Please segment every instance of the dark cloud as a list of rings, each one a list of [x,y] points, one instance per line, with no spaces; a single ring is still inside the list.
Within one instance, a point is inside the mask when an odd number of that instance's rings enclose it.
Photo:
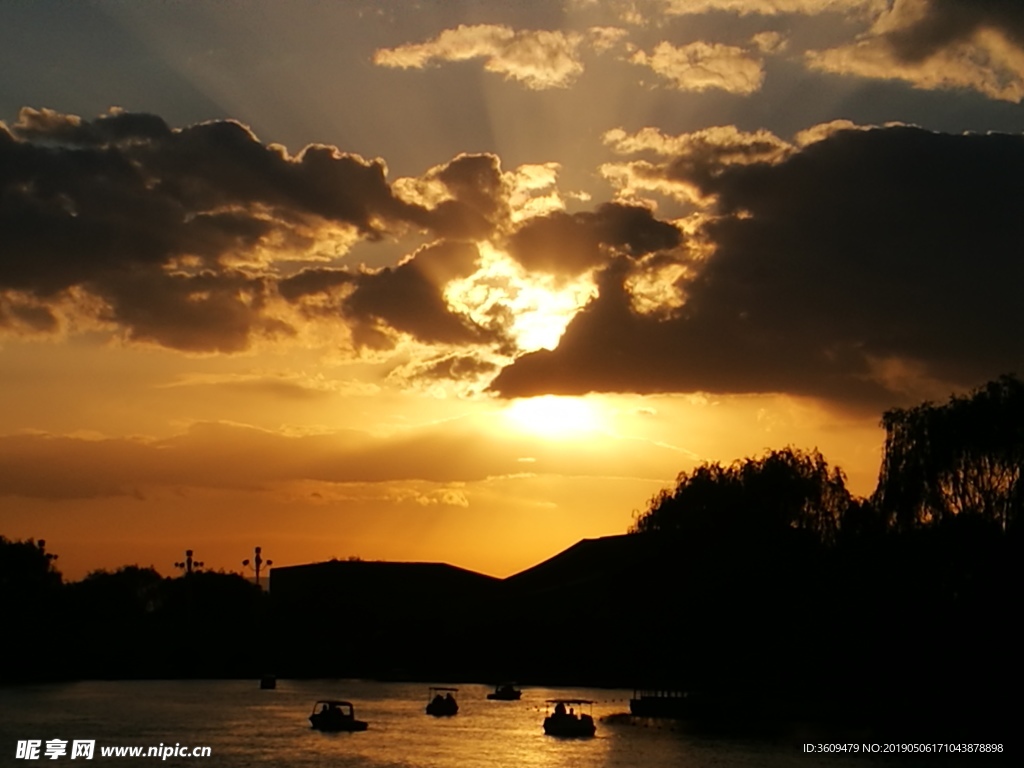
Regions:
[[[778,162],[729,165],[713,175],[698,173],[688,180],[718,203],[703,230],[715,251],[682,286],[688,300],[671,320],[635,313],[625,287],[631,267],[621,262],[603,273],[600,296],[571,323],[557,350],[523,356],[491,385],[504,396],[595,391],[641,391],[787,392],[888,405],[901,398],[915,377],[966,387],[1024,363],[1024,305],[1018,297],[1024,274],[1024,137],[1007,135],[943,135],[905,126],[865,131],[842,130]],[[667,165],[663,172],[679,175],[679,166]]]
[[[907,25],[886,33],[885,37],[892,47],[893,51],[902,61],[919,62],[952,45],[969,41],[981,29],[998,30],[1019,47],[1024,47],[1024,5],[1017,0],[931,0],[925,4],[924,12]]]
[[[610,203],[599,206],[596,211],[571,214],[560,212],[529,220],[509,238],[508,252],[527,269],[559,274],[576,275],[608,261],[610,255],[601,248],[605,246],[635,256],[678,246],[682,239],[681,233],[675,226],[655,218],[650,210],[642,207]]]
[[[310,215],[330,221],[352,225],[365,236],[379,237],[386,224],[427,220],[426,211],[395,198],[386,179],[386,168],[381,160],[367,161],[329,146],[311,144],[293,158],[287,158],[282,147],[264,145],[245,127],[233,121],[219,121],[194,125],[172,133],[167,139],[131,148],[130,155],[155,176],[163,193],[179,201],[188,210],[209,210],[227,206],[266,206],[282,217]]]
[[[292,332],[285,324],[262,316],[277,281],[275,264],[267,263],[285,244],[299,252],[315,244],[318,229],[328,226],[347,228],[370,241],[411,228],[451,238],[483,237],[508,220],[507,192],[496,156],[462,155],[432,171],[426,181],[443,185],[449,194],[435,206],[403,199],[391,189],[382,160],[368,161],[329,146],[311,144],[293,158],[280,146],[262,144],[247,127],[233,121],[214,121],[172,130],[159,116],[115,111],[91,121],[53,111],[25,108],[11,127],[0,124],[0,292],[17,291],[40,302],[57,301],[72,287],[104,300],[103,320],[119,325],[127,337],[190,351],[233,351],[243,349],[258,335]],[[380,345],[392,328],[432,341],[459,341],[474,337],[465,322],[447,311],[441,293],[445,276],[466,274],[466,247],[454,245],[444,255],[432,250],[399,267],[374,273],[346,275],[325,270],[290,279],[280,289],[287,298],[309,294],[322,282],[352,285],[341,315],[357,324],[354,332]],[[38,314],[28,318],[38,327],[44,318]]]
[[[49,333],[58,330],[59,326],[58,320],[52,312],[44,306],[28,305],[14,301],[5,301],[0,296],[0,329],[24,329],[38,333]]]
[[[438,169],[434,177],[446,187],[453,199],[442,202],[431,212],[432,228],[441,235],[461,238],[484,237],[496,230],[508,217],[507,192],[502,177],[499,160],[496,156],[487,154],[470,155],[464,154]]]
[[[151,193],[138,169],[120,153],[106,150],[69,150],[13,141],[0,143],[0,289],[13,288],[44,296],[82,283],[98,275],[133,265],[159,266],[173,253],[184,223],[184,212],[176,202]]]
[[[450,311],[439,289],[413,259],[393,268],[386,268],[371,274],[360,274],[356,279],[356,289],[344,302],[343,309],[349,320],[356,325],[367,323],[375,326],[380,324],[411,335],[422,341],[461,344],[480,340],[479,329],[467,319]]]
[[[95,286],[95,292],[107,302],[109,315],[100,318],[122,325],[131,340],[150,342],[175,349],[198,352],[237,352],[246,349],[252,335],[285,336],[294,334],[294,330],[282,322],[265,316],[263,311],[269,292],[266,280],[234,271],[216,273],[208,271],[190,275],[180,273],[162,274],[151,271],[138,271],[133,273],[115,275]]]
[[[394,198],[386,181],[383,163],[341,153],[333,147],[311,145],[291,159],[280,146],[262,144],[245,126],[233,121],[213,121],[171,131],[159,116],[116,113],[88,121],[47,110],[23,109],[9,133],[21,141],[4,142],[6,164],[12,170],[5,181],[28,184],[41,202],[59,195],[67,205],[80,203],[85,194],[105,184],[115,191],[170,205],[184,217],[221,208],[263,206],[286,216],[312,215],[352,225],[367,234],[378,232],[378,220],[421,217],[422,212]]]
[[[396,267],[364,272],[322,268],[305,270],[282,281],[279,286],[280,294],[313,314],[345,319],[358,346],[382,349],[390,349],[395,344],[387,329],[409,334],[420,341],[455,344],[476,343],[485,339],[485,332],[467,318],[451,311],[443,297],[443,288],[451,280],[471,274],[475,270],[478,253],[474,244],[456,241],[436,243],[422,248]]]
[[[808,63],[815,69],[874,78],[903,80],[921,89],[972,89],[990,98],[1017,103],[1024,101],[1024,6],[1017,0],[896,0],[879,14],[870,30],[851,42],[829,50],[807,52]]]
[[[163,119],[155,115],[114,110],[91,121],[84,120],[77,116],[64,114],[48,109],[23,108],[13,128],[14,133],[23,140],[70,145],[93,146],[111,143],[127,143],[159,140],[171,137],[172,131]]]
[[[472,356],[460,355],[452,355],[437,361],[428,363],[423,369],[417,372],[417,378],[439,380],[467,380],[471,381],[490,376],[496,372],[498,367],[493,363]]]
[[[291,301],[297,302],[307,297],[319,294],[327,296],[333,293],[338,289],[353,285],[354,275],[349,270],[330,268],[309,268],[282,280],[278,286],[279,293],[285,298]]]
[[[421,248],[402,264],[421,274],[423,279],[437,287],[442,287],[452,280],[466,277],[473,273],[478,265],[479,253],[475,245],[465,242],[450,241],[435,243]]]

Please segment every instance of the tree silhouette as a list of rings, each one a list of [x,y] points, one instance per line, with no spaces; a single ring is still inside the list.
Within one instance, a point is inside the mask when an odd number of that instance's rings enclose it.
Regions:
[[[66,589],[69,606],[69,619],[80,632],[67,652],[73,656],[77,655],[75,674],[90,677],[144,677],[157,671],[153,660],[164,659],[168,656],[168,633],[159,624],[165,580],[154,569],[131,565],[112,572],[104,570],[93,571],[83,580],[69,584]]]
[[[0,594],[9,595],[23,595],[30,600],[38,597],[42,594],[58,589],[62,583],[62,576],[54,565],[57,555],[46,552],[44,540],[11,541],[0,534]]]
[[[874,502],[891,527],[904,531],[924,525],[948,523],[955,519],[972,518],[990,523],[1005,531],[1018,522],[1024,497],[1022,470],[1024,466],[1024,384],[1014,376],[1005,375],[963,396],[952,396],[947,404],[938,406],[927,402],[910,409],[893,409],[883,414],[882,425],[886,430],[884,456]]]
[[[788,447],[770,451],[761,457],[738,460],[725,468],[719,463],[705,463],[688,472],[679,473],[675,488],[663,490],[649,501],[647,510],[638,517],[631,529],[634,533],[657,532],[719,533],[734,536],[799,529],[813,533],[820,542],[832,542],[852,502],[843,473],[837,468],[831,469],[818,450],[807,452]]]
[[[62,613],[62,576],[55,566],[56,555],[46,552],[44,540],[12,541],[0,535],[0,622],[4,627],[5,652],[0,659],[0,683],[30,679],[60,678],[67,660],[56,651],[58,634],[54,631]]]

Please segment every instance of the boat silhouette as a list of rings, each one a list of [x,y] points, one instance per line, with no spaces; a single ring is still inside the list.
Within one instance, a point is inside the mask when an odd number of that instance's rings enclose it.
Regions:
[[[591,711],[576,713],[575,708],[585,706],[591,709],[593,704],[592,700],[576,699],[551,699],[546,702],[548,706],[553,708],[545,719],[543,725],[545,734],[549,735],[567,737],[593,737],[596,732],[596,728]]]
[[[459,689],[448,687],[429,687],[430,700],[426,707],[426,713],[436,717],[453,716],[458,713],[459,707],[453,695]]]
[[[321,731],[366,731],[368,723],[354,718],[354,706],[349,701],[327,699],[329,700],[319,700],[314,704],[313,711],[309,718],[312,728]]]
[[[487,694],[487,699],[492,700],[513,701],[521,699],[521,691],[512,683],[503,683],[496,686],[494,691]]]

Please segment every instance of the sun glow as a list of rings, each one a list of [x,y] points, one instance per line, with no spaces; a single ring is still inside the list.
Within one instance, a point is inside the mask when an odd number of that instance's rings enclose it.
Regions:
[[[539,397],[519,399],[511,403],[504,412],[506,419],[518,430],[550,438],[572,438],[594,433],[600,430],[603,424],[602,416],[593,404],[581,398],[552,396],[548,395]]]
[[[571,280],[541,273],[529,274],[507,254],[486,242],[481,242],[476,245],[480,253],[479,270],[467,278],[449,283],[444,293],[448,305],[457,311],[465,313],[476,322],[486,327],[502,320],[508,333],[522,352],[529,352],[544,349],[552,350],[557,346],[569,322],[596,294],[596,287],[589,275]]]

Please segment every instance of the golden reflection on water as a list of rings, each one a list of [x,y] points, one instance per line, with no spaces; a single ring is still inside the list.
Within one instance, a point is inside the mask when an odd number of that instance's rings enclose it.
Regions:
[[[459,715],[447,719],[426,716],[427,685],[362,681],[279,681],[276,690],[261,691],[255,681],[164,681],[92,682],[0,689],[0,709],[9,714],[0,725],[0,765],[10,764],[18,739],[96,739],[97,753],[90,765],[153,763],[153,759],[102,759],[99,747],[168,745],[211,746],[212,757],[199,759],[169,758],[160,765],[188,765],[198,767],[262,768],[266,766],[392,766],[396,768],[465,768],[469,766],[520,766],[527,768],[574,765],[605,766],[613,737],[599,729],[597,738],[570,740],[544,736],[545,699],[566,692],[544,689],[526,689],[519,702],[487,701],[488,688],[478,685],[459,686]],[[308,718],[315,700],[330,697],[353,701],[356,717],[369,723],[368,731],[357,733],[324,733],[312,730]],[[594,717],[629,707],[622,692],[590,692],[604,698],[593,710]]]
[[[427,685],[362,681],[278,681],[277,690],[261,691],[256,680],[234,681],[171,681],[93,682],[0,688],[0,766],[29,764],[13,758],[18,739],[96,739],[97,753],[90,765],[147,765],[240,768],[335,766],[341,768],[547,768],[574,766],[589,768],[705,768],[731,766],[766,768],[807,768],[797,738],[772,743],[707,738],[683,729],[615,724],[602,721],[604,716],[627,711],[630,692],[621,690],[525,688],[520,702],[487,701],[487,686],[459,685],[459,714],[448,719],[426,716]],[[544,735],[545,699],[566,696],[591,699],[598,733],[592,739],[562,739]],[[322,733],[311,729],[308,718],[315,700],[334,697],[353,701],[356,717],[369,723],[368,731],[355,733]],[[153,759],[101,758],[101,746],[153,746],[160,745],[211,746],[212,757]],[[862,767],[864,760],[848,760],[834,755],[829,768]]]
[[[427,685],[412,684],[382,684],[357,681],[284,681],[275,692],[282,701],[260,705],[262,718],[275,722],[273,730],[292,734],[290,744],[279,744],[287,753],[315,755],[323,762],[340,760],[342,765],[382,765],[451,768],[466,766],[520,766],[530,768],[573,765],[604,766],[612,738],[608,732],[591,739],[561,739],[545,736],[542,727],[545,711],[544,700],[561,692],[545,689],[526,689],[518,702],[491,701],[485,698],[490,689],[479,685],[462,685],[456,696],[461,707],[457,716],[436,718],[426,715]],[[314,699],[327,695],[350,699],[356,706],[356,716],[370,724],[366,733],[322,733],[309,730],[307,718]],[[594,717],[628,708],[628,700],[622,700],[622,692],[603,692],[603,700],[594,706]],[[246,726],[236,722],[232,730],[239,733]]]

